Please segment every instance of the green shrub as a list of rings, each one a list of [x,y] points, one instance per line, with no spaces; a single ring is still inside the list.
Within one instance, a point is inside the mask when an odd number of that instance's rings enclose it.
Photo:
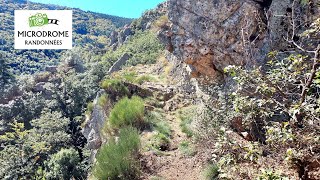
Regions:
[[[257,180],[285,180],[290,179],[281,175],[280,174],[280,173],[275,172],[272,170],[263,170],[265,169],[261,170],[263,172],[258,176]]]
[[[155,80],[152,76],[148,75],[143,75],[141,76],[137,78],[136,78],[135,82],[139,84],[143,84],[145,82],[151,82]]]
[[[141,84],[145,82],[148,82],[155,81],[155,78],[149,75],[146,75],[138,76],[136,72],[128,71],[126,71],[122,73],[117,76],[116,75],[116,79],[118,79],[120,81],[134,83]]]
[[[137,179],[139,172],[139,166],[135,156],[139,149],[140,145],[139,133],[136,128],[130,127],[125,128],[120,130],[118,142],[113,139],[111,139],[108,143],[101,147],[97,156],[97,162],[93,168],[93,173],[96,178],[101,179],[108,179],[112,180],[125,179]]]
[[[97,102],[100,107],[104,107],[106,104],[108,100],[108,95],[107,94],[103,94],[103,95],[99,97]]]
[[[119,128],[131,125],[139,127],[143,125],[144,119],[144,113],[145,111],[144,102],[140,97],[134,96],[130,99],[126,97],[117,102],[112,110],[110,114],[109,121],[112,128]]]
[[[126,65],[129,66],[134,66],[138,64],[151,64],[155,63],[159,55],[164,49],[164,47],[160,42],[157,37],[156,33],[151,31],[147,31],[143,32],[138,32],[130,38],[121,46],[115,51],[109,50],[101,59],[101,60],[107,63],[111,62],[115,62],[117,60],[125,53],[131,54],[132,55],[129,60],[128,60]]]
[[[165,135],[161,133],[158,133],[154,135],[151,140],[151,144],[150,144],[153,149],[157,150],[164,151],[168,149],[170,144],[170,139]]]
[[[128,127],[120,130],[119,139],[119,144],[125,149],[130,150],[134,152],[137,152],[139,150],[140,146],[140,142],[139,133],[137,129],[133,127]]]
[[[130,92],[129,91],[126,86],[125,86],[121,80],[117,79],[106,79],[102,82],[101,87],[104,89],[108,91],[116,92],[118,94],[126,95]]]
[[[57,153],[52,155],[50,159],[47,163],[46,176],[49,179],[61,179],[82,178],[83,175],[85,175],[83,165],[81,165],[81,161],[79,155],[77,151],[73,149],[63,149],[58,152]]]
[[[204,172],[204,176],[206,180],[214,180],[218,179],[219,173],[219,166],[211,164],[207,166]]]
[[[125,73],[121,74],[121,78],[125,80],[123,81],[134,83],[136,80],[137,74],[134,72],[123,72]]]
[[[171,135],[171,129],[167,122],[161,121],[157,123],[156,122],[155,129],[156,130],[160,133],[164,134],[165,136],[170,137]]]
[[[183,154],[187,156],[194,156],[196,153],[195,149],[192,147],[191,148],[190,142],[186,141],[184,141],[180,143],[179,148],[182,153]]]
[[[192,113],[194,112],[192,108],[189,108],[179,111],[179,115],[178,115],[180,120],[181,120],[180,126],[183,133],[184,133],[188,136],[186,137],[192,137],[194,134],[190,127],[191,122],[192,124],[193,119],[193,115]]]
[[[89,102],[87,105],[86,113],[87,115],[91,115],[92,112],[94,107],[93,102]]]

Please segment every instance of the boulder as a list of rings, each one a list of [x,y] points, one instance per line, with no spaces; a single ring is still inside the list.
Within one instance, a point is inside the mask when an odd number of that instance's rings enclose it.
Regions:
[[[111,46],[117,42],[118,42],[118,32],[116,31],[112,31],[110,35],[110,44],[109,45]]]
[[[90,116],[88,117],[87,117],[84,128],[82,129],[82,133],[87,140],[88,144],[88,148],[94,150],[94,149],[98,149],[101,145],[102,141],[100,133],[104,125],[107,118],[108,110],[98,104],[97,103],[98,99],[106,92],[104,90],[100,90],[97,94],[97,95],[94,101],[94,106]]]
[[[109,69],[108,74],[112,74],[114,72],[121,70],[122,66],[126,64],[126,63],[129,59],[131,56],[129,54],[125,53],[126,54],[123,54],[121,58],[113,64],[113,66]]]

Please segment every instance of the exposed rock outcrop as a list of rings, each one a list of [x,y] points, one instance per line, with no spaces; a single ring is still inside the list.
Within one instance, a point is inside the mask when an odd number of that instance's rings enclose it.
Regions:
[[[125,53],[126,54],[122,55],[122,57],[112,65],[113,66],[109,69],[108,74],[112,74],[112,73],[120,70],[123,65],[125,65],[125,63],[129,60],[130,56],[129,54]]]
[[[152,28],[153,23],[157,20],[162,16],[167,14],[167,2],[163,2],[165,3],[160,3],[156,8],[145,12],[140,18],[134,21],[129,25],[127,25],[120,29],[121,30],[111,32],[110,37],[110,41],[109,45],[115,49],[127,41],[127,39],[134,35],[137,31],[144,31]]]
[[[108,116],[113,106],[116,103],[117,99],[112,97],[117,96],[121,97],[124,94],[112,94],[115,93],[108,90],[100,90],[97,95],[93,103],[93,108],[91,113],[87,114],[83,129],[82,130],[82,134],[86,137],[87,141],[88,148],[92,150],[96,150],[100,147],[103,142],[108,140],[102,138],[102,130],[108,118]],[[125,94],[130,97],[136,95],[145,98],[152,96],[159,100],[164,101],[171,99],[175,95],[173,94],[174,88],[169,86],[150,84],[139,85],[126,82],[124,82],[124,86],[128,89],[129,94]],[[101,96],[105,95],[107,94],[113,98],[108,98],[106,104],[99,104],[99,100]],[[176,105],[170,104],[170,108]],[[120,91],[116,93],[121,93]]]
[[[159,34],[160,39],[167,45],[167,49],[171,52],[182,62],[189,64],[192,70],[191,76],[200,79],[200,77],[218,81],[224,80],[223,74],[223,70],[226,66],[231,65],[252,66],[256,64],[263,64],[267,53],[272,50],[288,50],[292,46],[285,39],[291,32],[292,9],[295,8],[296,12],[294,19],[301,24],[303,23],[308,24],[319,12],[319,7],[312,5],[313,0],[307,5],[302,5],[300,1],[295,1],[294,5],[291,0],[274,0],[272,1],[264,0],[174,0],[169,0],[168,3],[169,18],[172,23],[171,27],[164,27]],[[300,26],[296,31],[297,33],[302,32],[304,27]]]
[[[97,103],[98,99],[104,94],[104,91],[102,90],[98,92],[96,97],[94,101],[94,106],[90,116],[88,118],[82,131],[83,134],[87,140],[88,148],[91,149],[98,149],[100,146],[102,142],[101,136],[100,134],[101,128],[103,128],[104,123],[107,117],[106,115],[106,111],[108,111],[108,109],[106,109]]]

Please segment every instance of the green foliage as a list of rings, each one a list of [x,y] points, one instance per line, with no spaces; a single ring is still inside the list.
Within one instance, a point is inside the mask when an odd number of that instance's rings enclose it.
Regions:
[[[81,161],[79,155],[77,151],[73,149],[61,149],[60,151],[52,155],[51,156],[50,160],[45,164],[47,164],[47,168],[45,174],[47,179],[72,179],[70,178],[80,179],[85,178],[83,169],[81,169]]]
[[[101,87],[106,90],[110,93],[111,93],[111,95],[117,94],[122,96],[127,95],[129,94],[129,90],[128,89],[121,80],[117,79],[106,79],[102,82]]]
[[[62,111],[64,116],[71,118],[82,115],[84,112],[88,102],[95,97],[96,93],[99,89],[99,85],[98,84],[101,79],[100,73],[94,71],[94,69],[86,72],[79,72],[75,69],[71,69],[66,73],[62,72],[58,72],[58,74],[61,78],[62,83],[58,86],[51,84],[49,90],[53,91],[53,96],[56,102],[50,101],[56,103],[58,107],[53,107],[54,109],[58,108]],[[71,52],[68,59],[74,59],[79,62],[79,66],[82,66],[82,59],[77,59],[76,52]]]
[[[164,134],[163,134],[159,132],[156,133],[156,134],[152,136],[151,140],[150,145],[151,148],[159,151],[164,151],[168,149],[170,144],[170,138]]]
[[[267,139],[266,141],[270,147],[275,148],[285,145],[286,143],[293,142],[295,138],[291,128],[288,122],[279,123],[273,122],[275,123],[270,123],[270,126],[267,126],[266,129],[267,129],[266,134]]]
[[[111,50],[105,54],[102,58],[103,61],[107,63],[112,62],[114,62],[119,59],[122,55],[126,53],[131,55],[130,59],[126,62],[128,66],[133,66],[139,64],[150,64],[155,63],[160,53],[164,48],[157,38],[155,33],[151,31],[146,31],[144,32],[139,32],[133,36],[124,44],[115,51],[111,51]]]
[[[7,63],[6,57],[2,54],[4,53],[0,52],[0,90],[2,90],[2,89],[6,84],[10,83],[13,79],[14,78],[12,73],[11,70],[11,66],[10,68],[8,61]]]
[[[23,123],[13,123],[11,126],[11,131],[6,132],[5,135],[1,135],[1,143],[4,145],[4,149],[0,151],[0,179],[18,179],[22,178],[29,179],[37,174],[38,169],[44,169],[43,164],[50,154],[52,154],[58,151],[63,147],[68,147],[71,143],[71,138],[69,134],[67,134],[67,127],[70,121],[67,119],[62,117],[60,113],[55,112],[51,113],[43,113],[41,117],[32,121],[31,121],[33,128],[29,130],[25,129]]]
[[[156,81],[156,79],[150,75],[141,75],[139,76],[136,72],[126,71],[120,74],[117,74],[114,78],[118,80],[120,80],[124,82],[127,82],[139,84],[143,84],[145,82],[151,82]]]
[[[289,180],[289,178],[282,176],[278,173],[273,171],[274,170],[263,170],[265,169],[261,170],[261,174],[258,176],[257,180]]]
[[[108,99],[108,95],[106,94],[104,94],[102,95],[98,98],[97,104],[101,107],[104,107],[107,103]]]
[[[193,156],[197,153],[196,152],[195,150],[194,147],[192,147],[191,143],[187,141],[184,141],[180,143],[179,148],[182,153],[183,154],[187,156]]]
[[[236,91],[232,93],[234,110],[238,113],[242,114],[244,118],[244,122],[247,126],[251,122],[262,123],[264,124],[272,119],[290,120],[297,123],[303,121],[296,115],[300,114],[304,114],[304,119],[308,119],[310,121],[315,121],[314,117],[318,117],[318,110],[313,108],[317,106],[317,93],[312,93],[312,88],[317,88],[317,84],[312,85],[307,94],[306,101],[301,104],[302,94],[299,87],[304,86],[304,84],[297,84],[297,82],[304,82],[307,73],[311,67],[310,59],[306,56],[300,55],[290,55],[289,57],[279,60],[274,59],[276,54],[271,52],[269,57],[274,58],[268,62],[269,68],[266,73],[261,72],[261,68],[255,68],[251,70],[246,70],[239,67],[230,66],[225,70],[231,74],[238,85]],[[259,122],[257,122],[258,118],[259,117]]]
[[[310,0],[300,0],[300,2],[303,6],[308,5],[309,1]]]
[[[134,179],[138,178],[139,171],[139,167],[138,163],[135,159],[135,156],[139,149],[140,145],[139,133],[134,127],[128,127],[120,130],[119,138],[117,142],[112,138],[108,143],[101,147],[98,153],[97,158],[97,162],[93,168],[93,175],[99,179],[109,179],[113,180],[120,179]]]
[[[252,143],[244,147],[244,149],[246,152],[244,156],[244,159],[250,160],[252,162],[256,162],[261,154],[262,154],[260,150],[259,149],[258,145],[260,144],[257,143]]]
[[[144,75],[140,76],[134,81],[139,84],[143,84],[145,82],[152,82],[156,80],[151,76],[149,75]]]
[[[23,8],[27,6],[26,1],[17,1],[15,2],[11,2],[1,3],[0,9],[1,17],[0,40],[0,44],[3,50],[7,52],[8,56],[8,62],[12,68],[14,74],[26,73],[31,74],[44,70],[47,65],[56,65],[61,61],[61,57],[67,50],[14,50],[14,38],[13,34],[14,26],[14,10]],[[79,9],[73,9],[73,36],[77,47],[81,47],[81,57],[85,57],[86,62],[87,61],[91,60],[91,57],[97,55],[107,47],[109,43],[109,36],[111,32],[127,24],[131,23],[132,19],[90,12],[83,11]],[[55,9],[59,10],[66,9],[65,7],[28,2],[28,7],[31,9]],[[92,50],[94,47],[95,51]]]
[[[87,105],[86,112],[87,115],[91,115],[91,114],[93,110],[94,106],[93,102],[89,102]]]
[[[146,116],[146,121],[151,124],[153,130],[155,130],[155,135],[154,133],[150,140],[150,141],[147,145],[147,149],[156,151],[156,153],[162,154],[158,151],[164,151],[168,149],[170,144],[170,139],[172,131],[170,126],[169,125],[166,121],[164,121],[165,118],[163,112],[161,111],[155,111],[157,110],[149,112],[148,113]]]
[[[138,75],[137,74],[137,73],[130,71],[126,71],[119,76],[122,76],[117,78],[124,80],[123,81],[134,83],[135,82]]]
[[[194,133],[190,127],[191,124],[193,120],[194,116],[195,108],[193,107],[189,108],[188,108],[178,111],[178,117],[181,121],[180,125],[182,132],[183,132],[188,136],[186,137],[191,137],[195,134]]]
[[[217,180],[219,175],[219,167],[216,165],[211,164],[207,166],[204,172],[204,176],[206,180]]]
[[[171,128],[168,123],[162,120],[162,121],[157,122],[155,125],[154,129],[160,133],[165,135],[166,137],[170,137],[171,135],[171,130],[172,132]]]
[[[134,126],[139,127],[144,124],[144,113],[145,111],[144,102],[140,97],[134,96],[130,99],[126,97],[117,102],[114,107],[111,111],[110,113],[109,122],[112,128],[116,128],[117,129],[123,127],[129,126],[130,125]]]

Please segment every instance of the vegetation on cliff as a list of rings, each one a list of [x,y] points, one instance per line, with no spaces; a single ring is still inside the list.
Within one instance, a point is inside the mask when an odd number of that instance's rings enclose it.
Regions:
[[[4,15],[4,25],[0,27],[0,41],[2,48],[0,54],[0,179],[191,179],[316,179],[320,178],[319,150],[320,82],[320,47],[319,42],[320,32],[319,5],[313,1],[220,1],[200,1],[195,8],[192,0],[169,0],[170,6],[164,3],[135,20],[82,11],[75,8],[74,34],[76,47],[71,51],[35,50],[12,50],[13,10],[25,7],[26,1],[1,2],[0,13]],[[58,6],[29,3],[30,8],[64,9]]]

